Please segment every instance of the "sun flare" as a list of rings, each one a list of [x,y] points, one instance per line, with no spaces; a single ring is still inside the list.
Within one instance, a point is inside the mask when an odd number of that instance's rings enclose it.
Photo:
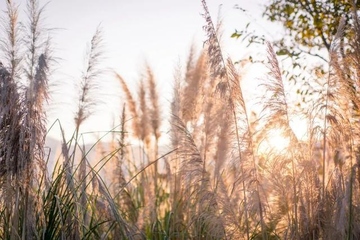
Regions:
[[[290,143],[290,139],[288,137],[284,136],[283,132],[279,129],[273,129],[268,132],[267,136],[264,141],[260,144],[260,149],[259,147],[260,152],[275,152],[279,153],[285,150],[289,147]]]

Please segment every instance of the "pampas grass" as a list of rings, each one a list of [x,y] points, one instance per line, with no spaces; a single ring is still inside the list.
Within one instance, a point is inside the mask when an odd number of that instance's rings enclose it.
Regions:
[[[175,69],[169,131],[164,131],[162,96],[158,90],[156,75],[147,62],[141,74],[136,91],[131,91],[126,80],[117,72],[113,77],[120,85],[120,95],[124,103],[119,106],[119,118],[112,128],[87,149],[80,126],[92,116],[99,101],[97,79],[104,76],[101,29],[97,29],[92,39],[85,63],[86,67],[80,81],[78,107],[74,117],[75,133],[68,139],[59,121],[52,125],[61,129],[62,151],[57,157],[54,169],[49,169],[45,153],[46,115],[44,105],[48,100],[48,83],[52,76],[53,56],[51,41],[46,35],[42,17],[44,9],[36,0],[28,0],[28,24],[20,24],[17,7],[11,1],[2,17],[0,81],[0,203],[0,238],[11,239],[274,239],[360,239],[360,227],[359,190],[360,176],[358,91],[360,27],[354,6],[353,39],[348,43],[342,42],[343,20],[331,45],[328,75],[317,76],[313,83],[319,90],[313,97],[313,106],[300,112],[294,110],[276,52],[271,43],[267,43],[267,74],[259,86],[262,96],[257,106],[260,110],[254,113],[244,98],[243,65],[238,65],[225,55],[220,39],[221,23],[214,24],[205,1],[201,1],[204,11],[206,41],[203,49],[198,51],[192,45],[184,67],[180,65]],[[293,128],[292,121],[298,114],[304,114],[308,122],[306,138],[299,138]],[[275,134],[282,136],[289,144],[279,149],[274,147],[264,148],[267,143],[273,144]],[[163,137],[169,137],[166,148],[160,144]],[[110,146],[103,140],[107,136],[112,136]],[[97,156],[92,155],[92,149],[102,149]],[[344,53],[343,48],[352,50]]]

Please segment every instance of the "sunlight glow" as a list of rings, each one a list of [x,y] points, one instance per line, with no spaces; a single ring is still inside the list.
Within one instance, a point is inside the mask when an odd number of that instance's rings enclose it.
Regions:
[[[277,151],[281,151],[285,149],[289,146],[290,142],[289,138],[283,136],[282,132],[280,130],[276,129],[272,130],[271,130],[269,135],[269,139],[268,139],[270,147]]]
[[[290,143],[290,139],[287,137],[285,137],[280,129],[271,129],[268,133],[266,139],[261,143],[259,147],[259,151],[262,153],[270,152],[274,152],[279,153],[286,150],[289,147]]]

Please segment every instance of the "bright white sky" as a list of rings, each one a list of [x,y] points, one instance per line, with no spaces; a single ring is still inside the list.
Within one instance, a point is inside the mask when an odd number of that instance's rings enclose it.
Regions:
[[[69,135],[73,128],[73,117],[76,110],[77,100],[74,82],[79,82],[83,68],[86,49],[99,23],[103,29],[104,49],[106,58],[103,65],[116,71],[125,78],[134,91],[146,61],[150,64],[158,81],[162,99],[164,114],[169,111],[167,103],[171,100],[174,67],[180,62],[184,65],[192,42],[200,49],[206,38],[202,28],[204,20],[201,14],[203,10],[200,0],[52,0],[47,6],[45,12],[45,23],[47,27],[57,29],[54,33],[55,56],[61,58],[57,67],[57,71],[52,80],[52,84],[57,83],[57,87],[51,89],[55,93],[50,103],[49,117],[49,125],[58,117]],[[216,23],[220,3],[222,4],[221,13],[224,28],[223,41],[225,50],[235,61],[254,53],[245,48],[245,43],[229,38],[235,29],[242,30],[249,21],[258,34],[264,34],[271,41],[278,30],[271,29],[275,25],[267,25],[266,21],[261,18],[261,13],[266,0],[206,0],[213,19]],[[121,91],[117,81],[111,74],[103,79],[103,85],[99,90],[98,98],[107,105],[101,105],[101,110],[89,119],[83,127],[81,131],[105,131],[111,129],[114,119],[118,125],[118,116],[122,105],[120,101]],[[12,0],[23,9],[26,5],[26,0]],[[59,138],[59,132],[53,129],[48,135]],[[236,4],[249,12],[243,12],[233,8]],[[1,0],[0,9],[5,10],[5,0]],[[249,81],[250,86],[254,76]],[[47,2],[40,0],[41,4]]]

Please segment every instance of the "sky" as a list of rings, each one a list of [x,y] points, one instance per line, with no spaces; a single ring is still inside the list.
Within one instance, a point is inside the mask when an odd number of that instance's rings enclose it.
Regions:
[[[78,92],[76,88],[84,68],[84,60],[91,38],[99,25],[102,31],[104,55],[103,65],[107,70],[107,74],[103,76],[96,97],[102,102],[91,117],[87,120],[81,130],[83,132],[99,132],[109,130],[114,124],[118,124],[118,120],[122,105],[121,100],[122,93],[119,84],[113,75],[114,71],[120,74],[129,84],[131,90],[135,91],[146,62],[150,65],[158,82],[164,115],[169,111],[168,104],[171,100],[174,70],[177,65],[185,65],[187,55],[192,44],[201,50],[206,37],[202,29],[205,21],[201,15],[203,11],[200,0],[67,0],[58,0],[46,1],[40,0],[41,5],[47,3],[44,14],[44,26],[52,29],[52,38],[54,53],[58,60],[55,73],[50,81],[52,97],[50,101],[48,112],[48,120],[49,126],[58,118],[69,136],[74,129],[73,120],[76,109]],[[207,0],[207,4],[214,22],[216,22],[220,12],[220,18],[223,22],[223,34],[222,41],[224,52],[235,61],[248,57],[252,50],[247,49],[244,43],[230,37],[235,29],[242,30],[250,22],[258,35],[264,35],[271,42],[279,30],[274,26],[265,21],[261,16],[266,0]],[[256,78],[256,68],[245,83],[249,89],[254,88],[252,79]],[[21,10],[20,15],[24,16],[25,0],[12,0],[15,4],[19,4]],[[60,138],[59,129],[55,127],[49,132],[49,136]],[[1,0],[0,6],[1,10],[5,9],[5,0]],[[92,133],[87,135],[88,139],[93,138],[96,134]],[[245,12],[235,8],[236,5],[247,11]],[[256,54],[265,54],[260,51]]]

